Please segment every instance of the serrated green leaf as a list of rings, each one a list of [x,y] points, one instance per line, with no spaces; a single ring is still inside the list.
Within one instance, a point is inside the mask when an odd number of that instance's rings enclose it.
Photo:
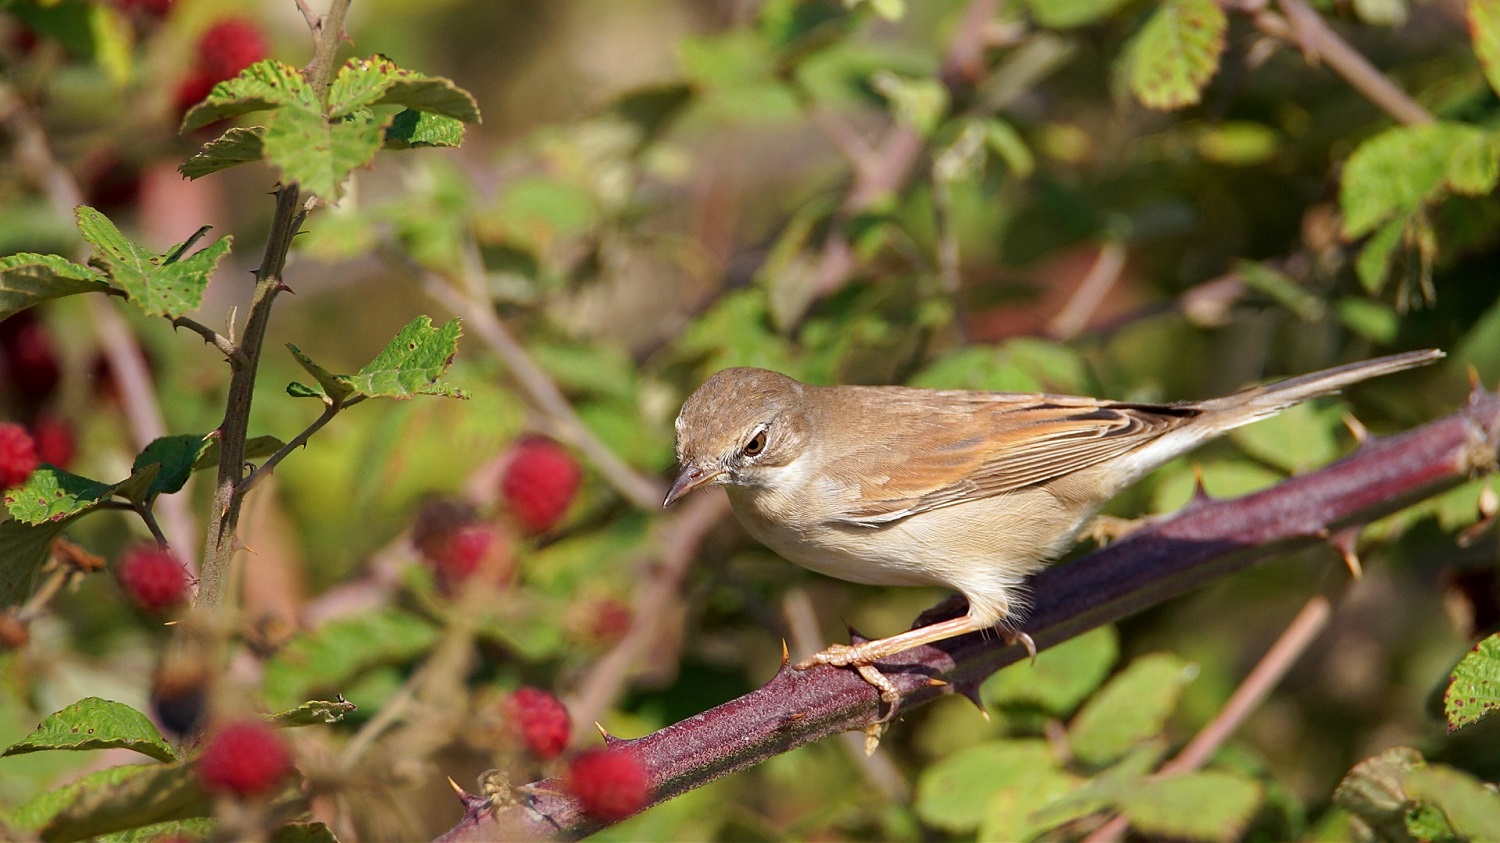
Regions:
[[[281,169],[286,179],[298,183],[304,190],[332,200],[337,198],[342,184],[354,170],[369,165],[381,146],[385,120],[378,120],[369,112],[359,112],[330,123],[317,109],[285,107],[275,112],[267,122],[263,143],[266,159]]]
[[[384,148],[397,150],[424,147],[457,147],[461,145],[465,131],[464,123],[454,118],[432,114],[411,109],[407,109],[395,115],[385,130],[383,141]]]
[[[1500,0],[1470,0],[1467,4],[1467,18],[1474,51],[1484,72],[1486,78],[1493,90],[1500,94]]]
[[[272,60],[264,60],[251,65],[234,78],[217,84],[203,102],[189,110],[183,119],[180,131],[185,133],[218,121],[251,112],[289,106],[316,113],[320,110],[317,97],[298,69],[284,63]]]
[[[1033,664],[1021,662],[997,671],[981,685],[981,695],[986,704],[1000,708],[1012,706],[1036,707],[1053,716],[1066,717],[1108,676],[1118,656],[1118,636],[1113,626],[1103,626],[1047,649]]]
[[[1086,702],[1069,727],[1071,745],[1078,758],[1090,764],[1105,764],[1122,757],[1143,742],[1159,735],[1176,705],[1183,687],[1196,676],[1197,667],[1174,655],[1160,653],[1139,657],[1113,678],[1097,693]]]
[[[1200,771],[1156,779],[1146,779],[1122,792],[1118,804],[1128,817],[1133,827],[1153,839],[1220,840],[1237,838],[1254,815],[1263,797],[1263,789],[1256,781],[1237,774],[1220,771]]]
[[[108,484],[70,473],[48,465],[42,465],[21,485],[5,490],[3,496],[8,512],[18,521],[27,524],[39,524],[49,521],[58,521],[82,513],[108,499],[118,484]]]
[[[1338,456],[1339,446],[1335,431],[1342,426],[1336,409],[1319,408],[1309,404],[1300,404],[1269,418],[1231,432],[1230,438],[1239,447],[1258,459],[1290,474],[1304,471],[1326,464]]]
[[[282,727],[297,727],[333,723],[338,722],[357,709],[356,705],[346,700],[327,701],[323,700],[316,700],[306,702],[294,708],[272,715],[269,719],[272,724]]]
[[[180,174],[189,179],[194,179],[242,164],[261,160],[265,157],[264,148],[265,127],[236,127],[228,130],[221,136],[205,144],[178,168]]]
[[[209,817],[200,817],[157,823],[100,835],[94,839],[99,843],[159,843],[176,840],[187,841],[209,840],[217,826],[217,821]]]
[[[339,69],[330,86],[329,95],[329,117],[338,118],[372,106],[384,95],[394,80],[393,76],[399,69],[395,62],[382,56],[374,56],[368,59],[352,57]]]
[[[1125,4],[1126,0],[1025,0],[1025,5],[1032,18],[1043,27],[1054,29],[1064,29],[1087,25],[1099,21]]]
[[[482,119],[476,102],[471,94],[454,84],[451,80],[441,77],[428,77],[413,71],[401,70],[382,98],[376,103],[382,105],[397,105],[438,116],[446,117],[467,123],[480,123]]]
[[[175,753],[145,715],[126,704],[94,697],[88,697],[49,716],[27,737],[7,748],[0,756],[11,756],[47,750],[88,750],[118,748],[133,749],[159,761],[168,762],[176,759]]]
[[[0,522],[0,606],[15,605],[31,592],[39,571],[48,558],[52,544],[72,519],[65,519],[32,525],[13,519]]]
[[[1478,779],[1454,768],[1439,764],[1429,764],[1407,772],[1405,779],[1406,790],[1409,797],[1431,805],[1440,811],[1448,826],[1459,838],[1469,840],[1500,840],[1500,795],[1491,791]]]
[[[1382,225],[1366,242],[1356,260],[1356,273],[1365,291],[1372,295],[1379,294],[1390,274],[1392,258],[1397,248],[1402,244],[1410,219],[1406,217],[1399,217]]]
[[[1217,73],[1225,42],[1227,15],[1214,0],[1166,0],[1153,13],[1141,31],[1134,36],[1126,49],[1129,88],[1143,105],[1149,108],[1171,110],[1199,103],[1204,85]]]
[[[295,638],[267,663],[263,685],[267,698],[274,704],[291,706],[322,691],[335,690],[369,668],[383,664],[404,662],[426,651],[437,640],[437,630],[425,620],[395,608],[334,621],[315,631]]]
[[[47,300],[87,292],[108,292],[111,288],[104,278],[89,268],[54,254],[19,253],[0,258],[0,321],[26,308]]]
[[[88,206],[80,206],[75,210],[80,234],[96,248],[90,261],[102,266],[114,285],[126,293],[130,301],[149,315],[176,317],[197,310],[214,267],[230,249],[232,238],[225,236],[187,257],[172,259],[180,250],[180,245],[164,253],[155,253],[131,241],[103,214]]]
[[[347,376],[335,375],[318,364],[305,354],[295,345],[287,342],[287,348],[301,366],[316,379],[321,389],[315,389],[298,384],[289,385],[288,392],[294,385],[301,391],[292,397],[327,397],[335,403],[342,403],[356,391],[349,383]]]
[[[309,821],[288,823],[273,830],[268,837],[268,843],[338,843],[337,839],[330,828],[321,822]]]
[[[991,741],[966,748],[934,763],[923,772],[917,782],[914,804],[918,816],[927,824],[953,832],[971,832],[984,820],[987,803],[995,793],[1042,770],[1057,769],[1057,763],[1048,744],[1039,738]]]
[[[212,810],[212,801],[198,784],[190,765],[177,763],[113,767],[85,777],[35,799],[17,811],[14,819],[17,825],[39,833],[43,841],[81,840],[160,822],[208,816]]]
[[[1362,142],[1348,158],[1342,175],[1339,198],[1345,238],[1360,238],[1393,217],[1405,217],[1448,192],[1481,195],[1492,190],[1500,173],[1500,154],[1493,133],[1480,127],[1445,121],[1430,124],[1392,127]]]
[[[373,361],[358,372],[348,377],[348,381],[360,395],[371,397],[409,398],[418,395],[439,395],[461,398],[462,392],[438,381],[452,363],[461,331],[458,318],[452,319],[439,328],[434,328],[430,317],[419,316],[401,330]]]
[[[1381,840],[1407,840],[1405,817],[1409,806],[1405,791],[1405,776],[1411,770],[1425,763],[1420,753],[1410,747],[1395,747],[1357,764],[1343,779],[1334,792],[1333,803],[1352,814],[1359,823]]]
[[[1500,633],[1481,640],[1461,659],[1452,672],[1444,696],[1444,712],[1450,732],[1479,721],[1500,709]]]

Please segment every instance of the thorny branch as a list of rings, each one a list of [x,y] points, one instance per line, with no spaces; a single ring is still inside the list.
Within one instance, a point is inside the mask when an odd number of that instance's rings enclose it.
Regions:
[[[1463,410],[1403,434],[1366,442],[1353,454],[1322,469],[1241,499],[1216,501],[1202,496],[1177,515],[1140,529],[1115,544],[1035,577],[1035,606],[1025,628],[1041,650],[1293,549],[1329,542],[1329,537],[1431,496],[1495,466],[1500,436],[1500,396],[1476,388]],[[650,773],[653,805],[828,735],[864,728],[879,716],[878,694],[852,671],[823,667],[803,672],[782,668],[763,688],[637,740],[609,739],[611,744],[637,753]],[[979,684],[995,670],[1026,658],[1021,648],[977,634],[910,651],[881,667],[903,693],[903,707],[920,705],[948,692],[977,698]],[[481,798],[464,795],[465,817],[440,840],[561,837],[578,838],[605,826],[584,812],[554,779],[535,784],[530,805],[487,806]],[[940,688],[929,682],[935,676],[951,684]]]

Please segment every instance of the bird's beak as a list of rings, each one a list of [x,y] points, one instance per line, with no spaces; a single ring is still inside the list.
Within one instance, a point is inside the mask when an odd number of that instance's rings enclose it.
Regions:
[[[675,501],[700,487],[710,483],[722,474],[722,470],[717,470],[710,472],[705,472],[702,468],[689,464],[682,469],[666,496],[663,503],[663,507],[669,506]]]

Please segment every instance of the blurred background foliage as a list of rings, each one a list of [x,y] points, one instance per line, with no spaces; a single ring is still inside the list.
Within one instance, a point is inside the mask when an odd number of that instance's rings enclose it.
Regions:
[[[1438,175],[1433,190],[1371,200],[1395,209],[1349,238],[1340,178],[1356,149],[1398,121],[1281,28],[1288,18],[1258,3],[1229,3],[1224,53],[1197,102],[1170,112],[1144,107],[1131,76],[1142,31],[1161,8],[1150,2],[792,2],[362,0],[351,7],[349,56],[380,53],[471,90],[484,116],[459,149],[382,157],[300,235],[270,335],[250,432],[289,439],[314,417],[280,388],[303,374],[279,346],[291,341],[333,371],[356,371],[416,312],[447,320],[455,300],[495,315],[627,474],[651,490],[672,470],[672,420],[689,390],[722,366],[764,365],[810,381],[1084,393],[1145,402],[1209,397],[1257,380],[1406,348],[1443,347],[1453,356],[1439,368],[1381,380],[1245,430],[1168,466],[1111,505],[1119,517],[1170,512],[1191,496],[1196,470],[1213,496],[1241,495],[1349,452],[1348,413],[1377,433],[1405,429],[1460,407],[1471,365],[1487,385],[1500,376],[1500,284],[1496,283],[1495,125],[1500,106],[1473,49],[1459,0],[1318,2],[1310,10],[1431,116],[1479,131],[1478,188]],[[805,651],[842,637],[841,618],[867,633],[893,634],[943,594],[834,583],[791,566],[744,537],[726,515],[704,538],[669,600],[646,597],[662,566],[665,516],[634,499],[524,383],[467,312],[452,382],[471,400],[394,402],[345,413],[281,468],[247,515],[243,623],[250,643],[233,666],[274,710],[338,690],[361,707],[346,723],[300,739],[302,756],[335,753],[406,684],[465,612],[477,612],[472,649],[444,699],[420,710],[463,725],[405,724],[370,749],[371,780],[319,816],[367,840],[431,836],[458,819],[442,775],[464,782],[495,766],[526,782],[547,769],[483,727],[500,692],[527,683],[570,699],[648,611],[649,646],[597,711],[573,712],[628,737],[659,728],[755,688],[773,673],[784,637]],[[1436,701],[1456,659],[1500,622],[1495,531],[1481,531],[1483,478],[1367,530],[1358,583],[1329,548],[1292,554],[1001,672],[986,687],[989,721],[958,700],[906,712],[870,762],[836,740],[799,750],[663,805],[602,835],[612,839],[956,838],[1084,834],[1101,809],[1121,808],[1151,836],[1342,839],[1361,831],[1334,791],[1357,762],[1401,745],[1490,781],[1500,777],[1495,721],[1448,736]],[[306,28],[293,4],[179,0],[150,22],[118,5],[7,3],[4,12],[6,106],[34,108],[58,160],[97,205],[149,246],[164,248],[206,223],[237,238],[198,320],[213,326],[249,301],[275,175],[256,164],[186,183],[173,170],[204,138],[177,138],[175,100],[197,33],[224,16],[250,17],[265,31],[271,56],[300,65],[308,56]],[[110,577],[90,576],[31,625],[31,643],[0,658],[0,740],[15,742],[42,716],[91,694],[149,709],[154,669],[168,631],[128,607]],[[1331,624],[1195,784],[1169,797],[1096,792],[1103,770],[1147,772],[1207,722],[1308,597],[1333,596]],[[75,296],[40,309],[63,373],[50,412],[75,426],[77,472],[123,477],[137,448],[102,368],[90,305]],[[420,505],[438,496],[466,498],[505,527],[513,577],[480,602],[443,593],[407,537]],[[215,349],[131,315],[169,431],[210,431],[222,417],[227,379]],[[513,527],[495,478],[526,431],[553,435],[575,449],[585,478],[562,523],[535,537]],[[10,140],[0,184],[0,250],[76,251],[76,238]],[[100,760],[55,753],[0,760],[0,805],[9,810]],[[109,515],[79,522],[71,538],[107,558],[144,536],[139,524]],[[1449,136],[1415,141],[1380,163],[1390,184],[1459,148]],[[187,489],[201,524],[212,490],[203,478]],[[60,23],[60,9],[114,25]],[[1053,804],[1050,823],[1016,807]],[[11,416],[29,413],[21,396],[6,393]],[[815,633],[789,632],[811,611]]]

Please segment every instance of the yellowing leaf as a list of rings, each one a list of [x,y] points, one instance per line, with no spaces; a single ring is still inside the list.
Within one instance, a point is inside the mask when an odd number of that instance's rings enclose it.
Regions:
[[[1149,108],[1171,110],[1200,102],[1202,89],[1217,71],[1224,46],[1227,21],[1225,13],[1214,0],[1167,0],[1156,9],[1144,27],[1127,46],[1128,86],[1141,103]]]

